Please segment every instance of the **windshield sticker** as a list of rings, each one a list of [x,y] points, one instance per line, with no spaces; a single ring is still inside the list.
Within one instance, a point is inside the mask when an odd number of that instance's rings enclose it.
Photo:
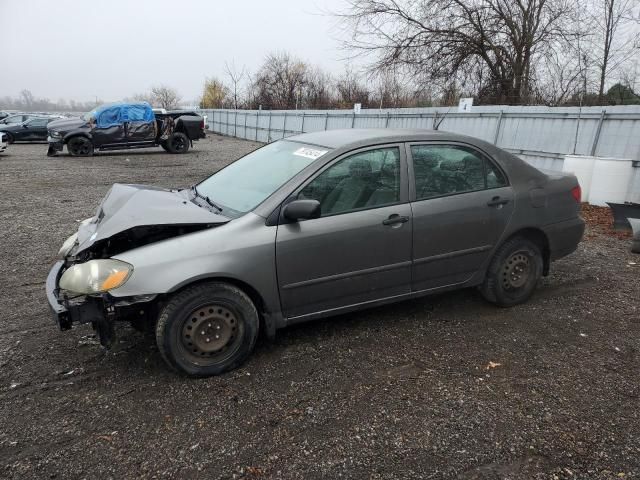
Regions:
[[[301,147],[292,154],[299,156],[315,160],[326,153],[327,153],[327,150],[321,150],[305,147]]]

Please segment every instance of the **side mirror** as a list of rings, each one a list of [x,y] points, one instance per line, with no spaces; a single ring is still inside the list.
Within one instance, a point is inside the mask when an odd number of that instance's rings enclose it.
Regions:
[[[22,124],[23,129],[24,128],[28,128],[28,125],[26,124]]]
[[[321,208],[320,204],[317,200],[307,199],[303,199],[299,200],[295,200],[285,206],[283,212],[283,216],[287,219],[293,221],[297,221],[301,219],[311,219],[320,217],[321,213]]]

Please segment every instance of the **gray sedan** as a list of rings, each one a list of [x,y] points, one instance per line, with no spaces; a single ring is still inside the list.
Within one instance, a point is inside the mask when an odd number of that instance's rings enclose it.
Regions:
[[[215,375],[239,366],[253,350],[259,331],[272,338],[276,330],[296,323],[459,288],[477,287],[487,300],[505,308],[530,298],[540,277],[549,273],[551,262],[574,251],[583,235],[584,223],[580,217],[580,186],[573,175],[543,173],[513,155],[477,139],[437,131],[354,129],[303,134],[272,143],[245,156],[191,188],[171,190],[115,183],[92,217],[82,222],[78,231],[65,242],[47,280],[47,296],[61,330],[78,323],[92,323],[105,347],[113,342],[115,321],[126,320],[138,329],[153,329],[163,358],[172,368],[192,376]]]

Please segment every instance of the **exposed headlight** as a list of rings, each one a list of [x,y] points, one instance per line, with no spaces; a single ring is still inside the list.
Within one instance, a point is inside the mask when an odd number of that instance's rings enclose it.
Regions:
[[[66,290],[82,294],[92,294],[105,292],[122,286],[128,279],[133,271],[133,266],[125,262],[113,259],[98,259],[75,265],[66,270],[62,276],[59,283],[60,288]]]
[[[52,138],[60,138],[62,136],[60,132],[51,130],[50,129],[49,134]]]

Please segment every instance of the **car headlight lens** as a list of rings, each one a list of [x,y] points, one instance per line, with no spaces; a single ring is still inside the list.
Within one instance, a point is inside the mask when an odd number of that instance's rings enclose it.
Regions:
[[[99,259],[97,260],[91,260],[85,263],[74,265],[64,272],[59,283],[60,288],[69,291],[82,294],[92,294],[105,292],[122,286],[128,279],[133,271],[133,266],[125,262],[113,259]]]
[[[70,251],[75,245],[77,241],[78,237],[78,233],[76,232],[67,239],[65,241],[62,245],[58,253],[58,256],[62,259],[64,259]]]
[[[53,138],[59,138],[61,137],[61,133],[56,131],[49,131],[49,135]]]

